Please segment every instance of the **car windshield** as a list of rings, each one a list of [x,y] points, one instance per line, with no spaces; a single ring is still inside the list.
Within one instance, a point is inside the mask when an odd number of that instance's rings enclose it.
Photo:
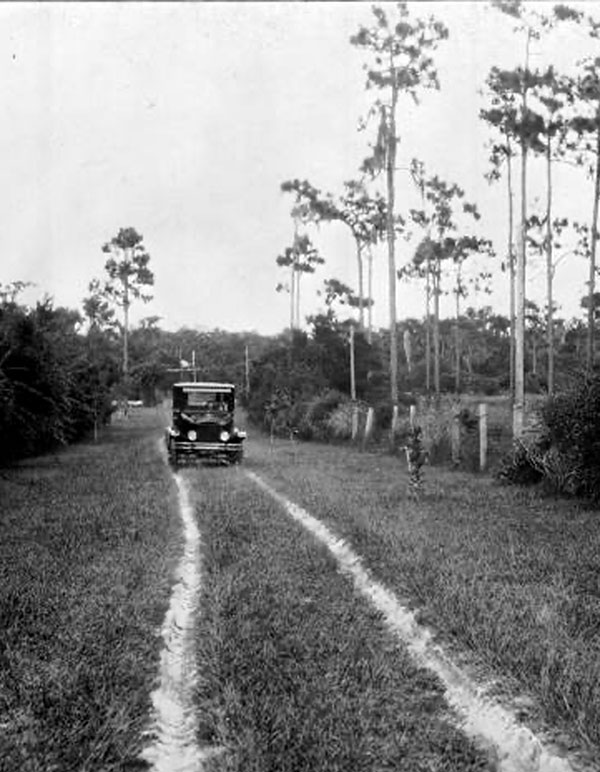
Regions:
[[[209,391],[192,389],[185,389],[181,391],[174,392],[174,408],[185,412],[194,414],[208,412],[215,412],[219,413],[228,412],[233,409],[233,396],[232,392]]]

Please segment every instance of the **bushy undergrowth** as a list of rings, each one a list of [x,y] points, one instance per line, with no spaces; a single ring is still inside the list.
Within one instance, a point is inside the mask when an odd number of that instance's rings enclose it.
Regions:
[[[0,464],[6,464],[20,458],[44,452],[82,437],[95,426],[106,423],[110,415],[110,386],[116,375],[114,366],[98,341],[94,344],[93,336],[83,337],[76,332],[80,319],[78,313],[62,308],[53,308],[49,300],[30,309],[11,303],[0,303],[0,454]]]
[[[178,541],[179,523],[172,481],[155,443],[159,416],[147,411],[103,432],[99,443],[75,445],[57,455],[31,459],[1,473],[0,484],[0,770],[38,772],[78,770],[110,772],[136,766],[150,705],[149,694],[157,672],[160,641],[156,636],[168,601],[170,577]]]
[[[335,390],[328,390],[305,400],[292,401],[284,395],[274,400],[261,423],[262,427],[277,437],[287,437],[292,433],[296,434],[301,440],[316,440],[327,441],[335,439],[347,439],[350,435],[347,425],[346,415],[351,405],[347,396]],[[249,413],[249,417],[256,425],[256,416]]]
[[[534,456],[538,455],[535,444],[529,444],[521,442],[516,442],[510,453],[506,455],[497,474],[499,479],[508,483],[519,485],[529,485],[538,483],[542,480],[543,474],[534,460]]]
[[[559,395],[549,400],[543,409],[542,414],[547,432],[547,441],[551,449],[562,459],[569,470],[568,486],[574,494],[588,497],[595,501],[600,500],[600,465],[598,461],[600,457],[600,376],[585,378],[570,391]]]
[[[332,425],[332,417],[341,404],[348,402],[348,398],[336,390],[330,390],[316,397],[306,404],[305,410],[300,420],[298,428],[300,439],[328,440],[333,438],[335,424]]]
[[[539,436],[518,443],[506,459],[499,473],[500,478],[511,483],[524,484],[542,482],[552,490],[558,493],[586,498],[596,503],[600,501],[600,398],[600,376],[584,377],[571,389],[546,400],[541,409],[541,424]]]

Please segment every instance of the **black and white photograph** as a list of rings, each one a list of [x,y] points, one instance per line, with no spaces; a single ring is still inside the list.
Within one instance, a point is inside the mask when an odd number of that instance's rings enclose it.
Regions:
[[[0,157],[4,180],[0,224],[0,772],[600,772],[600,36],[600,0],[247,1],[9,2],[0,5]]]

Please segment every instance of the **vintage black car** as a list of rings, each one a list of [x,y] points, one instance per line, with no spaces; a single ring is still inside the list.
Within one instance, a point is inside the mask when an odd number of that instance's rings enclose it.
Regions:
[[[221,460],[230,463],[240,463],[243,457],[243,445],[247,434],[234,426],[235,388],[233,384],[210,382],[178,382],[172,387],[172,423],[165,433],[169,460],[176,467],[181,461],[202,458]]]

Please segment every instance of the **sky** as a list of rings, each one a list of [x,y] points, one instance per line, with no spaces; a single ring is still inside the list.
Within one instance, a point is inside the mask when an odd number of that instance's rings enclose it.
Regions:
[[[34,283],[22,297],[28,303],[49,295],[55,304],[80,309],[91,279],[102,276],[106,256],[100,248],[123,227],[135,227],[143,236],[155,277],[152,302],[132,308],[133,323],[146,316],[159,316],[163,329],[193,328],[278,333],[289,324],[289,296],[274,289],[286,276],[274,261],[293,240],[292,199],[279,191],[284,179],[305,178],[323,191],[340,194],[344,181],[357,177],[376,127],[358,131],[359,118],[367,116],[374,94],[365,90],[364,53],[350,44],[349,37],[372,18],[370,2],[76,3],[0,3],[0,152],[3,174],[0,238],[0,285],[19,280]],[[419,204],[405,168],[414,156],[425,162],[427,172],[461,185],[483,213],[476,232],[491,239],[501,255],[506,241],[506,191],[503,183],[486,183],[488,130],[478,117],[484,80],[491,66],[513,67],[522,60],[523,45],[510,19],[480,2],[411,3],[415,16],[433,14],[447,24],[450,35],[435,57],[442,89],[424,94],[418,107],[403,99],[399,105],[398,212]],[[356,254],[349,231],[339,223],[313,228],[309,233],[326,261],[313,276],[302,279],[302,317],[324,308],[318,289],[332,276],[357,288]],[[554,64],[565,70],[594,48],[583,32],[566,28],[532,47],[532,65]],[[557,211],[586,221],[591,215],[592,182],[566,166],[556,171]],[[586,267],[582,259],[567,255],[556,268],[557,299],[564,317],[579,314],[578,302],[585,289]],[[388,324],[386,252],[378,247],[374,262],[374,321],[379,327]],[[400,283],[397,290],[398,318],[423,315],[423,292],[417,284]],[[493,295],[470,297],[468,303],[491,305],[507,314],[507,278],[493,262]],[[532,261],[528,277],[528,295],[543,304],[543,270]],[[544,197],[543,166],[532,166],[529,197],[533,208]],[[418,239],[398,243],[398,267],[409,261]],[[579,6],[600,18],[600,3],[588,2]]]

